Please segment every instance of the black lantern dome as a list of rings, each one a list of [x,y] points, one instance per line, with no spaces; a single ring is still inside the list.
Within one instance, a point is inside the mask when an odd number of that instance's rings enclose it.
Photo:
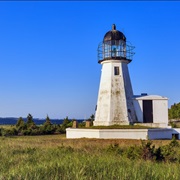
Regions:
[[[134,54],[133,50],[134,48],[132,45],[127,43],[125,35],[121,32],[117,30],[116,31],[116,26],[114,23],[112,26],[112,30],[108,31],[104,36],[103,41],[99,44],[98,49],[98,62],[101,63],[102,61],[111,60],[120,60],[128,63],[131,62],[132,58]]]
[[[120,40],[126,41],[126,39],[125,35],[121,32],[117,30],[116,31],[116,26],[114,23],[112,26],[112,30],[107,32],[104,37],[103,42],[111,41]]]

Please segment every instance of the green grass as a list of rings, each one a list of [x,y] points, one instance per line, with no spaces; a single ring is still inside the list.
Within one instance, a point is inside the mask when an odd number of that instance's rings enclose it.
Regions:
[[[0,125],[0,128],[10,129],[15,126],[13,125]]]
[[[5,179],[19,180],[24,179],[31,180],[39,180],[43,179],[52,180],[56,179],[67,180],[73,179],[74,180],[109,180],[113,179],[128,180],[143,180],[147,179],[158,180],[179,180],[180,178],[180,171],[179,173],[180,166],[179,162],[174,163],[166,162],[159,163],[154,161],[147,161],[137,158],[134,160],[126,158],[119,149],[126,149],[133,145],[134,146],[139,146],[140,142],[139,140],[119,140],[75,139],[66,139],[64,135],[49,135],[47,136],[5,137],[0,137],[0,179]],[[156,146],[165,145],[171,141],[152,141]]]
[[[137,125],[113,125],[109,126],[92,126],[87,128],[96,129],[152,129],[152,127],[143,126]]]

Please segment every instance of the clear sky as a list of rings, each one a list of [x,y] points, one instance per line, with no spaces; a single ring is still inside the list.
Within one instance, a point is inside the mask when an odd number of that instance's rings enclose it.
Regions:
[[[101,65],[97,63],[97,46],[103,39],[106,32],[110,30],[113,23],[115,23],[118,30],[122,31],[126,37],[135,47],[135,55],[132,62],[129,64],[129,68],[134,94],[146,93],[165,96],[169,98],[169,106],[180,101],[180,60],[179,56],[180,50],[180,2],[152,2],[148,1],[140,2],[133,1],[125,2],[97,2],[93,1],[81,2],[68,2],[58,1],[50,2],[46,1],[42,2],[24,2],[0,2],[0,117],[26,117],[29,112],[34,116],[32,117],[45,118],[48,113],[50,118],[64,118],[67,116],[70,118],[82,119],[87,118],[94,113],[97,100],[100,79]]]

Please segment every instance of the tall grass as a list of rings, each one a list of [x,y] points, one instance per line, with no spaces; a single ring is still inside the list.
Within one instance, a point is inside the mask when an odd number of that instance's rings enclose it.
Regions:
[[[68,146],[65,142],[67,141],[59,136],[46,136],[42,137],[28,137],[0,138],[0,179],[17,179],[38,180],[43,179],[54,180],[71,180],[69,179],[78,180],[107,180],[115,179],[126,180],[143,180],[147,179],[158,180],[180,179],[180,175],[179,171],[180,167],[179,163],[159,163],[151,161],[145,161],[141,159],[131,160],[120,155],[121,153],[114,150],[109,150],[109,145],[106,147],[101,147],[101,144],[93,146],[93,143],[85,146],[77,147],[71,140],[71,144],[67,139]]]

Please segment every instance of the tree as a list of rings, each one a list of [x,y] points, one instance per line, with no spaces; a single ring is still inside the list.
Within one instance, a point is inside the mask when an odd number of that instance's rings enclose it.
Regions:
[[[47,114],[46,120],[43,125],[43,127],[42,125],[40,129],[43,134],[53,134],[56,130],[56,126],[53,125],[50,120],[49,116]]]
[[[95,118],[94,114],[93,114],[86,120],[89,121],[90,121],[90,126],[94,125],[93,124],[93,122]]]
[[[180,103],[176,103],[178,104],[174,103],[174,105],[172,105],[170,109],[168,109],[169,120],[170,119],[180,119]]]
[[[24,121],[22,117],[21,117],[17,120],[16,127],[19,133],[23,130],[27,129],[27,126]]]
[[[48,115],[47,114],[46,120],[44,124],[45,126],[52,125],[52,124]]]
[[[93,113],[90,117],[90,120],[93,121],[94,121],[95,117]]]
[[[70,122],[71,122],[68,118],[68,116],[66,116],[66,117],[63,121],[62,125],[66,127],[67,127]]]
[[[36,126],[33,120],[33,118],[31,114],[28,114],[27,118],[27,122],[26,123],[28,127],[28,128],[32,128],[32,129],[36,128]]]
[[[27,119],[27,124],[29,124],[34,123],[33,118],[31,114],[28,114]]]
[[[67,115],[66,118],[65,117],[61,126],[61,132],[65,133],[66,129],[66,128],[71,127],[72,127],[72,121],[70,120],[69,119]]]
[[[24,126],[25,124],[25,123],[22,117],[19,117],[18,121],[17,119],[16,127],[19,127],[17,128]]]

